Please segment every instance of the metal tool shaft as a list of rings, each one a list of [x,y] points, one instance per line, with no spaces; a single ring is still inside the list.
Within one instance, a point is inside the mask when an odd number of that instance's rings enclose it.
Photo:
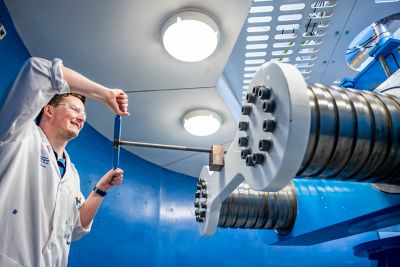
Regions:
[[[120,140],[122,141],[116,141],[114,142],[114,146],[120,146],[122,145],[129,146],[146,147],[163,149],[180,150],[198,152],[203,152],[210,153],[213,151],[210,149],[192,147],[178,146],[172,145],[156,144],[152,143],[134,142],[128,141],[124,141]]]

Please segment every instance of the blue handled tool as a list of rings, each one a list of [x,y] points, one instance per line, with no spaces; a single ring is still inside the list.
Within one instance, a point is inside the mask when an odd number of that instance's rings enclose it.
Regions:
[[[114,133],[113,152],[113,168],[114,170],[118,168],[119,166],[120,151],[121,131],[121,127],[122,119],[120,115],[116,115],[115,120],[114,129]]]

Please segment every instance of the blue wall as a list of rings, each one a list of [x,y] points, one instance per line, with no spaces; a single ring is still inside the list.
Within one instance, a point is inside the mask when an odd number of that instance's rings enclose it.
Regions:
[[[5,28],[7,33],[5,37],[0,41],[0,101],[4,101],[4,95],[10,87],[15,77],[22,65],[25,60],[30,56],[29,53],[22,42],[13,25],[5,5],[3,1],[0,1],[0,22]]]
[[[196,180],[161,168],[143,160],[123,150],[120,165],[125,171],[124,184],[111,190],[104,200],[93,224],[92,232],[79,241],[72,243],[68,266],[228,266],[232,267],[239,266],[369,266],[369,260],[352,256],[352,246],[364,240],[357,236],[307,247],[286,247],[265,245],[261,236],[257,231],[241,230],[218,230],[215,236],[206,238],[198,235],[194,215],[193,201]],[[86,196],[102,175],[111,168],[111,142],[94,130],[90,125],[86,125],[80,136],[68,146],[69,153],[81,175],[81,190]],[[29,55],[15,31],[2,1],[0,1],[0,9],[3,14],[1,22],[6,26],[8,36],[0,42],[0,101],[4,101],[4,95],[22,63]]]

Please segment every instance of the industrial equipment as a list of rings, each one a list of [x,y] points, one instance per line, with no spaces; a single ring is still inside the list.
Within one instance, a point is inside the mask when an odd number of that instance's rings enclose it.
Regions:
[[[294,66],[281,63],[266,63],[257,71],[248,87],[246,98],[242,104],[241,115],[237,134],[234,141],[225,154],[224,167],[219,171],[210,171],[208,166],[203,167],[196,188],[194,207],[200,235],[213,235],[218,228],[274,229],[259,232],[266,244],[285,245],[311,245],[387,227],[396,227],[400,222],[400,101],[399,63],[399,41],[386,31],[383,24],[373,23],[372,30],[375,47],[367,51],[372,60],[356,78],[343,80],[342,86],[363,85],[357,89],[324,86],[320,84],[307,84],[301,74]],[[399,238],[395,236],[368,242],[354,247],[355,254],[376,259],[393,256],[400,247]],[[371,83],[363,83],[373,69],[389,77],[379,88],[371,88]]]

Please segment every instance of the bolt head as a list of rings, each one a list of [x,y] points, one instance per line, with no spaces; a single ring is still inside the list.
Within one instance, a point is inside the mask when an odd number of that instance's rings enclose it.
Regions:
[[[251,112],[251,106],[249,105],[243,105],[241,109],[242,116],[243,115],[249,115]]]
[[[246,97],[246,101],[249,103],[255,103],[256,101],[256,96],[251,93],[247,93]]]
[[[253,166],[256,164],[254,164],[252,155],[248,155],[246,158],[246,165],[249,166]]]
[[[238,141],[238,145],[242,147],[246,147],[248,144],[248,137],[239,137]]]
[[[242,159],[246,159],[247,156],[251,154],[251,150],[247,148],[248,149],[243,149],[241,152],[241,157]]]
[[[261,139],[259,142],[259,150],[262,151],[270,151],[270,150],[272,146],[272,140],[270,139]]]
[[[265,87],[261,88],[258,92],[258,96],[262,99],[269,99],[271,96],[272,89],[269,87]]]
[[[275,105],[276,107],[275,101],[271,100],[265,100],[263,103],[262,107],[264,111],[264,112],[273,113],[275,110]]]
[[[273,132],[275,130],[276,126],[276,120],[274,119],[267,119],[269,120],[264,120],[263,125],[263,130],[266,132]]]
[[[265,86],[261,85],[257,85],[255,86],[254,86],[252,90],[252,94],[255,96],[257,96],[259,92],[262,88],[265,88]]]
[[[262,153],[254,153],[252,157],[253,164],[260,164],[264,163],[265,159],[265,155]]]
[[[248,130],[249,124],[247,121],[240,121],[239,124],[239,129],[240,131],[244,131]]]

